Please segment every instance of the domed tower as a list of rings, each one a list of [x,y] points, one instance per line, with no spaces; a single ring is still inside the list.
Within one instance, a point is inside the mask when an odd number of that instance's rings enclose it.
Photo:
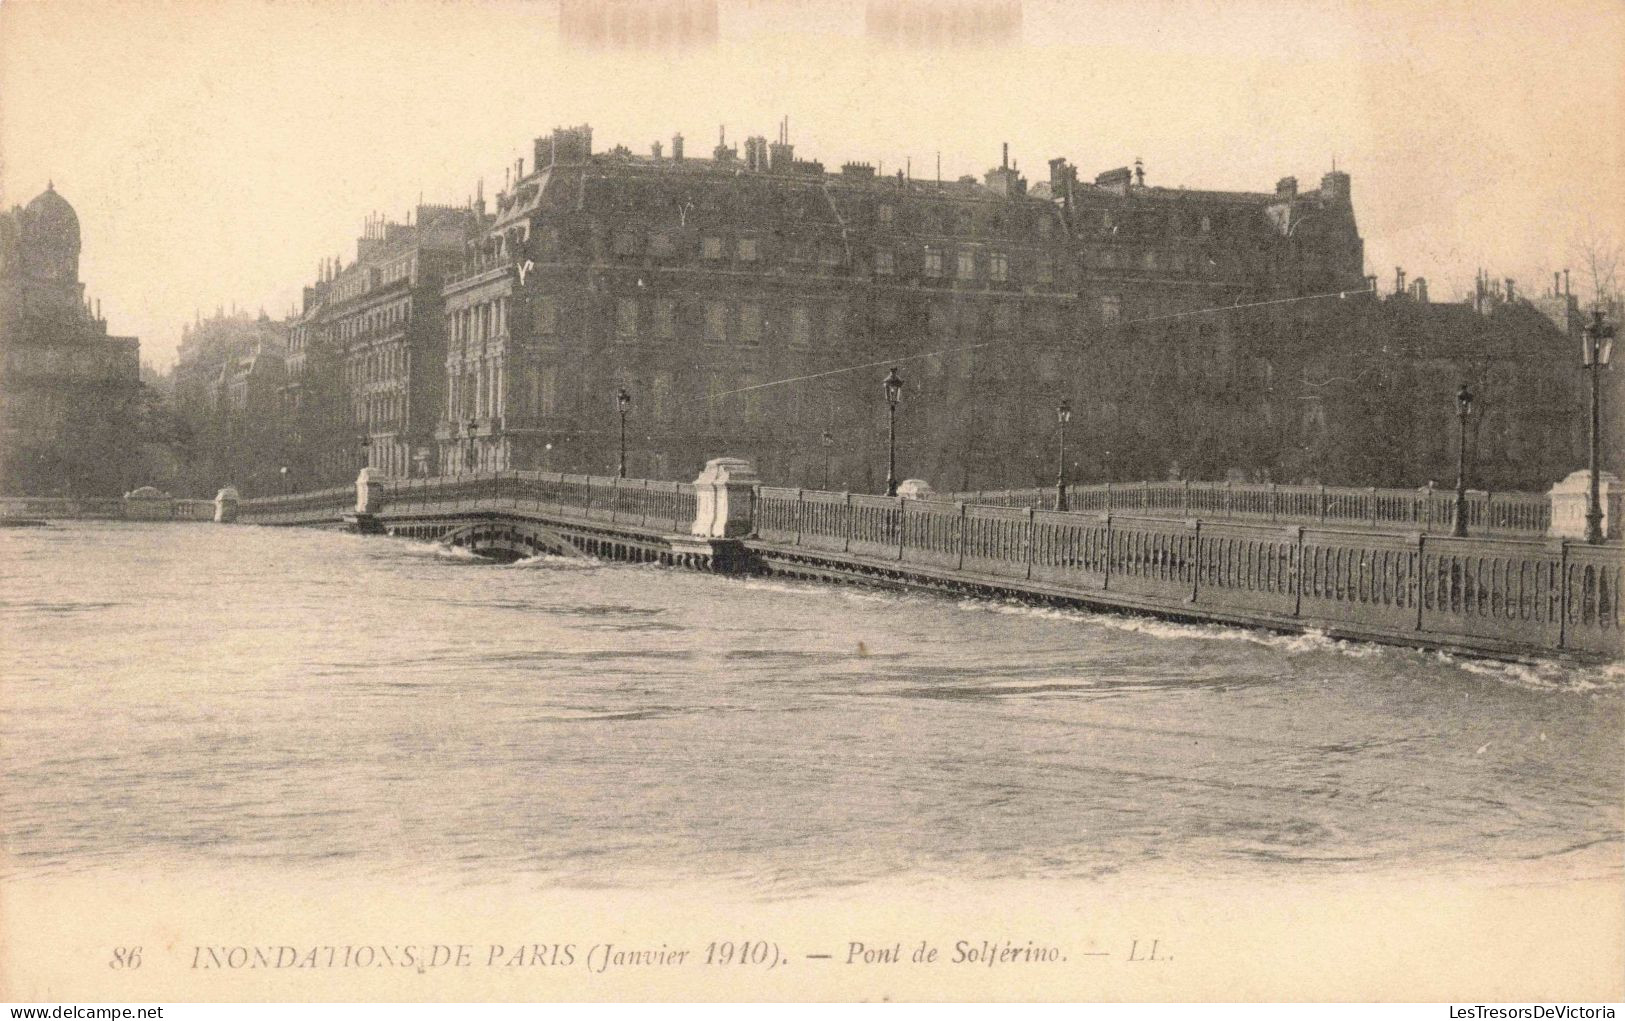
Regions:
[[[21,215],[22,266],[27,276],[67,283],[77,283],[81,245],[79,221],[73,207],[48,184],[47,189],[23,208]]]

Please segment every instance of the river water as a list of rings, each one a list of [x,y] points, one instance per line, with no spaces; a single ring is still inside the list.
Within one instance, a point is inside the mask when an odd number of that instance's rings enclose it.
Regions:
[[[505,566],[472,561],[412,541],[249,526],[89,524],[0,532],[0,820],[6,873],[19,878],[138,866],[299,866],[348,875],[433,875],[464,883],[519,875],[557,886],[648,886],[683,878],[769,891],[814,890],[917,876],[1040,879],[1253,877],[1539,869],[1618,878],[1625,839],[1625,669],[1508,666],[1383,647],[1003,604],[545,558]]]

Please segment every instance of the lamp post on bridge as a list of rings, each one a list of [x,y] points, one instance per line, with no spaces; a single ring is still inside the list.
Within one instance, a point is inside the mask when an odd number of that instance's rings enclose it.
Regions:
[[[1600,402],[1599,371],[1608,366],[1616,327],[1605,321],[1603,311],[1599,308],[1593,311],[1593,320],[1582,329],[1582,349],[1583,365],[1588,372],[1590,385],[1589,486],[1585,541],[1590,544],[1601,544],[1605,538],[1602,526],[1603,516],[1600,495]]]
[[[620,429],[618,471],[617,478],[627,478],[626,435],[626,427],[627,417],[632,404],[632,397],[624,387],[619,389],[616,395],[616,402],[619,413]]]
[[[1457,412],[1459,425],[1458,470],[1456,489],[1453,537],[1467,537],[1466,458],[1466,432],[1467,420],[1472,408],[1473,395],[1466,385],[1462,384],[1456,395]]]
[[[828,492],[832,450],[834,439],[830,431],[826,430],[822,433],[820,441],[823,451],[823,471],[821,489]]]
[[[898,485],[896,469],[896,411],[901,399],[904,382],[894,366],[889,372],[883,383],[888,409],[888,468],[886,484],[888,496],[896,496]]]
[[[279,473],[281,481],[281,486],[283,495],[288,495],[289,489],[289,467],[284,465],[279,468]]]
[[[1065,470],[1065,455],[1066,427],[1070,420],[1072,412],[1070,402],[1063,398],[1058,405],[1056,412],[1058,427],[1058,448],[1056,486],[1056,511],[1068,511],[1067,488]]]
[[[467,454],[464,460],[464,466],[472,474],[476,469],[476,439],[477,421],[471,418],[466,424],[466,434],[468,442]]]

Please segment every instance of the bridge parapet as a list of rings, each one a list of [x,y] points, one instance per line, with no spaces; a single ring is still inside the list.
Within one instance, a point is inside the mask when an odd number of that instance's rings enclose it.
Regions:
[[[1445,537],[1411,527],[1383,530],[1329,524],[1175,515],[1171,508],[1199,506],[1180,483],[1135,486],[1134,510],[1080,511],[816,491],[760,485],[746,463],[713,461],[695,484],[541,472],[503,472],[382,481],[377,515],[390,531],[423,538],[458,537],[512,554],[560,549],[615,558],[1051,600],[1088,606],[1514,657],[1560,654],[1596,658],[1625,654],[1620,592],[1625,585],[1625,557],[1618,543],[1596,546],[1545,538]],[[1327,495],[1317,487],[1275,487],[1267,505],[1257,489],[1243,491],[1241,511],[1341,513],[1332,495],[1368,512],[1382,491]],[[335,520],[354,490],[336,490],[243,509],[244,521],[272,513]]]

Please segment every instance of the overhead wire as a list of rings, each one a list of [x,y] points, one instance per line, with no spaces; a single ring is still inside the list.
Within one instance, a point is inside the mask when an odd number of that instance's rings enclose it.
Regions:
[[[748,392],[887,366],[895,366],[925,359],[963,353],[1013,342],[1015,338],[1002,338],[927,352],[838,367],[814,373],[780,379],[683,399],[676,403],[684,404],[708,401]],[[1376,289],[1370,286],[1358,289],[1232,304],[1136,318],[1112,324],[1119,328],[1155,322],[1270,306],[1334,298],[1345,299],[1352,295],[1371,293]]]

